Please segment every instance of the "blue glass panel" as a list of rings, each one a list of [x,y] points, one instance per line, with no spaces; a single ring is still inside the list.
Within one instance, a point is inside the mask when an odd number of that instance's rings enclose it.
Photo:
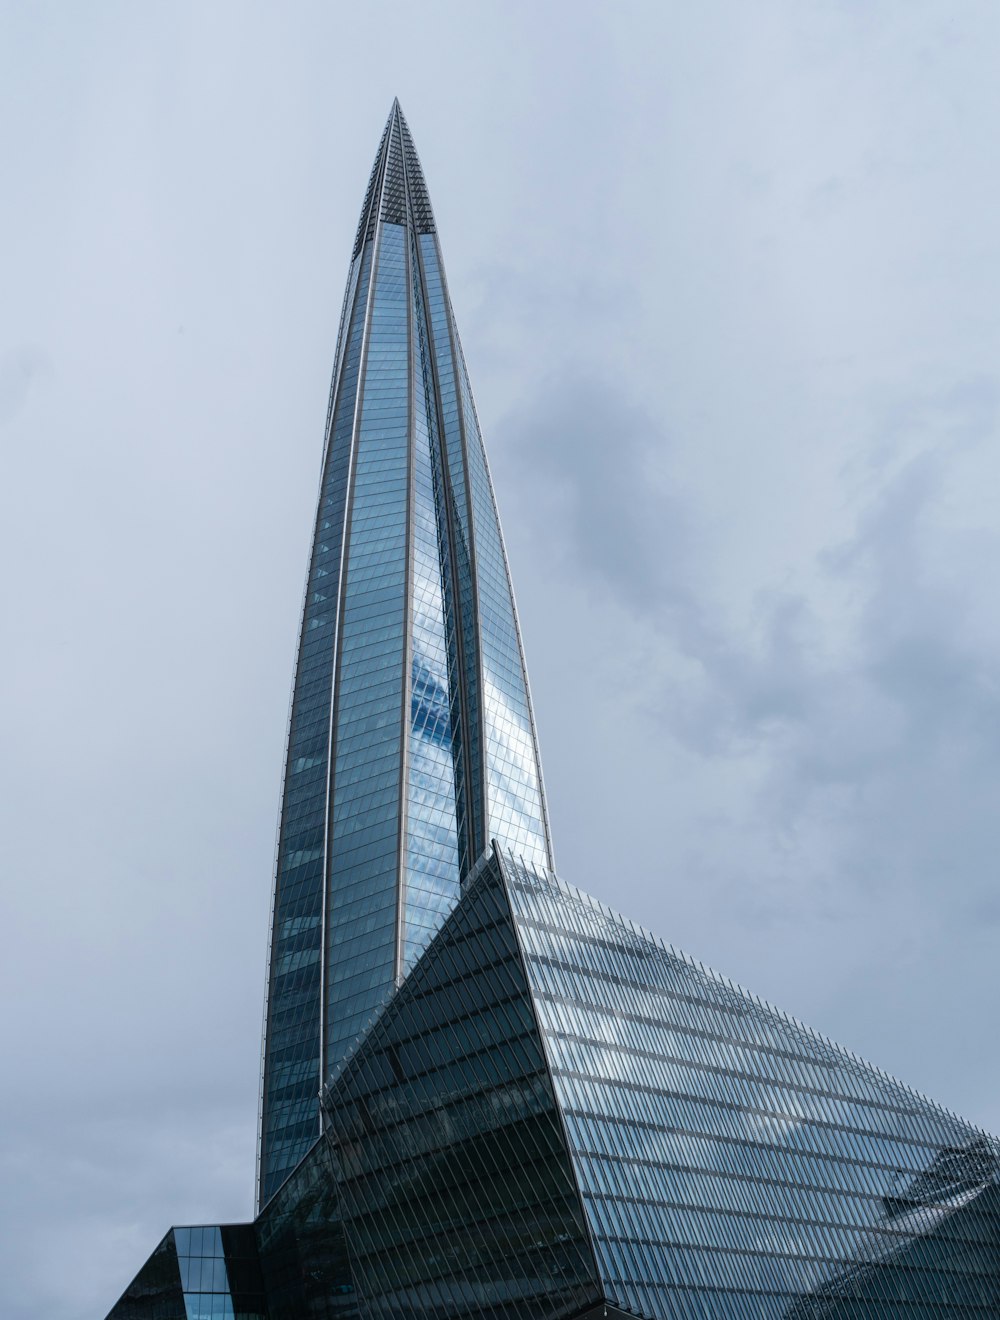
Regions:
[[[481,804],[478,845],[482,850],[493,837],[544,866],[550,861],[540,774],[515,611],[495,503],[469,380],[444,282],[436,236],[421,235],[420,243],[427,288],[427,305],[432,329],[458,550],[464,550],[465,581],[460,581],[459,600],[465,656],[465,673],[476,724],[470,740],[469,764],[474,777],[473,794]],[[481,781],[485,756],[485,786]]]
[[[453,688],[452,704],[462,735],[455,754],[460,842],[464,850],[460,865],[464,875],[487,844],[482,759],[482,717],[479,670],[480,646],[473,553],[472,525],[467,486],[467,476],[452,339],[450,312],[435,235],[423,233],[418,242],[425,297],[424,309],[429,325],[443,456],[441,478],[445,506],[442,511],[448,530],[453,571],[448,641],[458,682]]]
[[[110,1320],[266,1320],[267,1310],[254,1230],[250,1224],[175,1228],[165,1239],[110,1314]]]
[[[406,851],[404,971],[409,970],[459,896],[459,849],[454,758],[456,733],[452,712],[452,696],[457,686],[456,657],[448,642],[446,584],[450,567],[442,467],[428,333],[425,318],[418,255],[414,244],[411,251],[414,317],[418,358],[414,373],[413,501],[411,513],[411,688]]]
[[[460,395],[465,428],[474,520],[480,633],[482,644],[483,722],[485,727],[490,837],[513,849],[520,855],[543,866],[550,864],[541,778],[510,579],[490,477],[464,359],[458,347]]]
[[[353,261],[345,300],[327,424],[327,442],[311,560],[308,575],[289,728],[276,871],[265,1045],[260,1154],[260,1198],[265,1201],[307,1150],[318,1129],[316,1097],[322,1073],[320,1054],[320,1023],[322,1008],[321,946],[328,773],[329,716],[333,682],[334,645],[348,473],[371,261],[371,245]]]
[[[409,324],[405,228],[396,224],[381,226],[352,485],[338,673],[334,714],[334,762],[327,923],[327,1069],[332,1068],[395,984],[397,956],[401,761],[406,627],[407,514],[409,467]]]

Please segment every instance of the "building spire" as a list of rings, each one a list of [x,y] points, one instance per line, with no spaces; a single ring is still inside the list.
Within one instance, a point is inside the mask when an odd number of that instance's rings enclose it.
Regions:
[[[366,241],[373,239],[378,220],[396,224],[412,224],[417,233],[434,233],[433,214],[420,162],[398,98],[394,98],[379,144],[364,200],[352,255],[356,257]]]

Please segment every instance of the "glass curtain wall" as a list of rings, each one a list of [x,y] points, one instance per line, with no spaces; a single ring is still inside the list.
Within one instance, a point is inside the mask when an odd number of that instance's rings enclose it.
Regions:
[[[258,1203],[263,1206],[310,1147],[319,1132],[318,1092],[324,1079],[394,992],[459,898],[463,876],[495,837],[543,866],[551,864],[542,782],[515,608],[488,468],[424,179],[407,125],[396,102],[386,125],[367,190],[349,272],[332,382],[319,502],[300,633],[283,788],[271,930],[260,1122]]]
[[[640,1316],[698,1315],[709,1320],[774,1320],[791,1315],[860,1315],[899,1320],[949,1313],[963,1316],[1000,1314],[998,1146],[979,1131],[676,951],[597,901],[509,855],[504,857],[511,900],[574,1165],[609,1300]]]

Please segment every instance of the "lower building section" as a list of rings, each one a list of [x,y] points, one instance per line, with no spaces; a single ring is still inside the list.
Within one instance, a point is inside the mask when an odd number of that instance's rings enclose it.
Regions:
[[[368,1035],[325,1090],[324,1105],[349,1256],[365,1315],[382,1320],[405,1316],[569,1320],[602,1298],[594,1257],[535,1018],[528,983],[504,888],[493,874],[469,892]]]
[[[628,1313],[654,1317],[697,1316],[712,1320],[772,1320],[801,1314],[890,1317],[1000,1315],[1000,1219],[997,1215],[998,1146],[976,1129],[656,939],[591,897],[508,857],[504,876],[575,1171],[597,1256],[605,1296]]]
[[[176,1227],[169,1231],[110,1314],[116,1320],[269,1320],[254,1228],[251,1224],[216,1226]]]
[[[357,1320],[359,1313],[353,1275],[349,1265],[339,1207],[339,1196],[330,1145],[321,1137],[264,1208],[254,1225],[270,1320]]]
[[[755,1320],[967,1320],[1000,1316],[1000,1148],[994,1140],[694,962],[554,876],[496,852],[480,864],[457,906],[392,999],[323,1089],[324,1133],[251,1224],[170,1230],[108,1320]]]

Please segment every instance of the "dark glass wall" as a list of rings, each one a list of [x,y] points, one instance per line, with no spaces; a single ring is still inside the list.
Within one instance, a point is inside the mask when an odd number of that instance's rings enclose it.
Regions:
[[[108,1314],[107,1320],[187,1320],[186,1310],[177,1254],[174,1241],[174,1230],[170,1229],[130,1284],[123,1295]]]
[[[1000,1193],[994,1184],[965,1195],[951,1197],[943,1204],[931,1204],[891,1214],[899,1234],[893,1240],[874,1232],[867,1253],[862,1246],[853,1265],[835,1272],[812,1291],[796,1299],[786,1312],[790,1320],[817,1320],[882,1320],[887,1317],[997,1316],[1000,1312],[997,1302],[997,1281],[1000,1277]]]
[[[480,877],[328,1090],[325,1105],[340,1194],[343,1228],[356,1285],[368,1317],[472,1318],[566,1320],[600,1298],[593,1263],[504,892],[494,870]]]
[[[254,1230],[250,1224],[214,1226],[177,1227],[170,1230],[109,1315],[107,1320],[268,1320]]]
[[[327,1139],[321,1137],[272,1199],[254,1224],[268,1305],[269,1320],[359,1320],[358,1302],[348,1260],[340,1216],[335,1172]]]
[[[330,719],[339,586],[348,483],[348,468],[370,282],[372,244],[353,260],[346,296],[319,503],[302,618],[285,766],[272,915],[259,1157],[260,1200],[267,1199],[315,1140],[319,1130],[317,1098],[322,1079],[323,976],[326,845],[329,778]]]

